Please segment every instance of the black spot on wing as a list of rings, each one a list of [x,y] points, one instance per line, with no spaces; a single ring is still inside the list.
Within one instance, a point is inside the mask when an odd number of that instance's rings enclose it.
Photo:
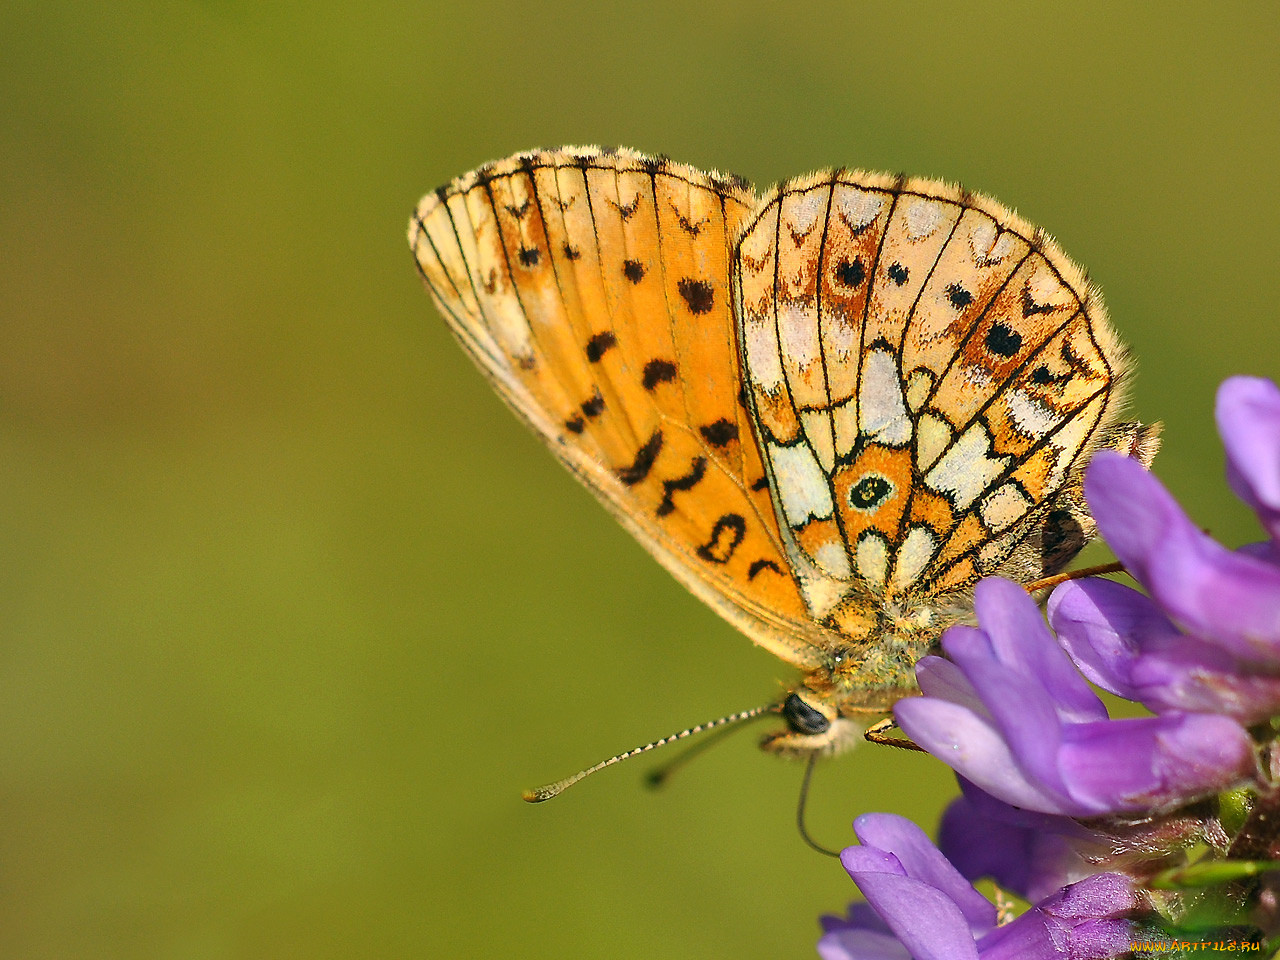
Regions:
[[[625,486],[633,486],[644,480],[650,472],[661,450],[663,443],[663,435],[661,430],[656,430],[649,439],[638,451],[632,464],[617,471],[618,478]]]
[[[582,416],[576,416],[569,420],[565,421],[565,428],[569,431],[575,434],[581,434],[585,428],[585,422]]]
[[[767,490],[769,487],[769,482],[767,476],[762,476],[752,483],[751,488],[752,490],[757,492]]]
[[[678,290],[692,314],[704,314],[710,312],[714,304],[714,291],[710,284],[704,281],[685,278],[679,281],[677,285]]]
[[[643,264],[636,260],[624,260],[623,273],[627,280],[634,284],[638,284],[643,278],[645,274],[645,269]]]
[[[958,310],[964,309],[973,302],[973,295],[958,283],[953,283],[944,289],[952,306]]]
[[[909,270],[900,263],[895,262],[888,268],[887,275],[896,285],[901,286],[908,280],[909,274]]]
[[[719,518],[713,526],[708,541],[697,548],[696,552],[699,557],[710,562],[721,564],[727,563],[745,537],[746,525],[745,519],[741,515],[734,513],[727,513]]]
[[[689,473],[679,478],[666,480],[662,482],[664,493],[663,498],[656,512],[661,517],[670,514],[674,509],[673,495],[677,492],[690,490],[703,479],[706,469],[706,459],[702,457],[695,457],[691,462],[691,467]]]
[[[732,441],[737,439],[739,434],[737,425],[723,418],[699,428],[699,432],[708,443],[716,447],[723,447]]]
[[[517,220],[522,220],[530,208],[531,202],[531,198],[527,198],[519,207],[508,204],[504,207],[510,215]]]
[[[1042,365],[1035,368],[1032,372],[1030,379],[1032,383],[1042,386],[1052,384],[1061,380],[1069,379],[1070,374],[1066,374],[1060,377],[1055,377],[1048,367]]]
[[[566,241],[563,246],[563,252],[566,259],[570,261],[577,261],[581,256],[580,251],[575,247]]]
[[[582,403],[580,408],[584,416],[588,418],[594,418],[600,415],[604,408],[605,402],[598,388],[589,400]]]
[[[773,560],[765,559],[758,559],[751,564],[748,571],[748,579],[753,580],[760,573],[767,569],[775,572],[781,575],[783,572],[779,566]]]
[[[535,248],[522,247],[518,252],[518,258],[521,264],[526,267],[532,267],[537,265],[540,260],[540,251]]]
[[[675,381],[677,370],[675,364],[670,361],[659,359],[648,361],[644,369],[642,383],[645,389],[651,391],[661,383]]]
[[[598,362],[605,353],[616,345],[617,341],[615,334],[611,331],[605,331],[593,335],[586,345],[586,355],[588,360],[593,363]]]
[[[852,508],[860,510],[870,510],[877,507],[886,500],[891,493],[893,488],[889,481],[883,477],[876,475],[869,475],[864,477],[856,484],[851,487],[848,493],[848,502]]]
[[[860,257],[853,260],[841,260],[836,267],[836,275],[839,281],[846,286],[856,288],[864,282],[867,273]]]
[[[986,347],[990,352],[1003,357],[1011,357],[1017,354],[1022,344],[1022,335],[1003,323],[995,322],[988,331],[985,340]]]

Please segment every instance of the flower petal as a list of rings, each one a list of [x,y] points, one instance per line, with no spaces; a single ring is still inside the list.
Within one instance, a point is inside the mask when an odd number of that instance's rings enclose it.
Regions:
[[[967,880],[974,881],[987,876],[993,879],[1002,887],[1021,894],[1027,889],[1031,866],[1030,852],[1036,833],[1027,828],[992,816],[962,795],[952,802],[944,812],[940,822],[938,846]]]
[[[916,669],[917,681],[922,693],[927,697],[943,699],[966,707],[979,716],[988,716],[985,706],[957,665],[943,657],[930,655],[917,662]],[[973,630],[967,627],[951,627],[951,631]]]
[[[1071,797],[1079,805],[1111,813],[1146,810],[1218,792],[1240,781],[1253,770],[1255,763],[1252,741],[1240,725],[1225,717],[1206,714],[1170,714],[1159,717],[1128,719],[1077,725],[1067,728],[1058,759],[1064,780],[1070,785]]]
[[[1126,954],[1132,938],[1132,927],[1125,917],[1139,905],[1130,879],[1117,874],[1097,874],[1069,886],[1042,901],[1010,923],[997,928],[979,942],[982,960],[1049,960],[1054,957],[1072,960],[1098,960]]]
[[[947,895],[959,908],[972,928],[981,934],[996,924],[996,911],[990,902],[976,890],[939,850],[920,827],[906,818],[892,814],[874,813],[860,816],[854,821],[854,830],[864,847],[892,852],[909,876],[925,882]],[[846,852],[859,849],[855,847]]]
[[[975,589],[975,608],[981,628],[989,639],[996,658],[1019,673],[1036,678],[1052,692],[1054,704],[1061,720],[1073,722],[1102,719],[1107,716],[1105,707],[1052,637],[1039,607],[1022,586],[998,577],[990,577],[979,582]]]
[[[864,929],[852,925],[832,927],[818,940],[817,951],[822,960],[912,960],[910,952],[893,934]]]
[[[938,848],[970,882],[989,876],[1000,885],[1033,903],[1095,872],[1098,859],[1112,851],[1112,842],[1073,819],[1015,808],[990,796],[963,778],[958,778],[963,794],[947,808],[940,823]]]
[[[923,881],[890,873],[856,872],[850,873],[868,903],[872,905],[915,960],[978,960],[979,955],[969,924],[957,905],[945,894]]]
[[[870,905],[864,902],[851,903],[846,917],[826,915],[819,918],[824,932],[817,945],[819,956],[824,960],[912,960],[907,950]]]
[[[943,639],[944,650],[958,665],[984,702],[991,717],[991,724],[998,730],[1025,776],[1060,795],[1067,795],[1055,759],[1061,739],[1062,722],[1057,711],[1056,690],[1048,688],[1036,674],[1022,672],[990,658],[991,646],[972,642],[971,636],[947,634]],[[1065,655],[1059,648],[1058,653],[1065,660]]]
[[[1280,711],[1280,656],[1268,664],[1251,664],[1220,647],[1178,631],[1151,599],[1119,583],[1093,578],[1062,584],[1049,599],[1049,616],[1060,642],[1090,681],[1119,696],[1138,701],[1159,714],[1174,711],[1223,713],[1247,724],[1263,720]]]
[[[1094,457],[1086,476],[1085,493],[1099,527],[1117,557],[1170,616],[1194,633],[1220,644],[1240,656],[1269,659],[1280,649],[1280,568],[1244,554],[1227,551],[1196,528],[1161,484],[1136,461],[1103,450]]]
[[[1071,799],[1030,781],[1003,738],[988,722],[961,706],[931,697],[915,697],[897,702],[894,709],[895,718],[903,731],[918,745],[988,793],[1012,805],[1046,813],[1087,816],[1103,811],[1081,807]]]
[[[1219,432],[1226,450],[1228,482],[1235,493],[1255,511],[1275,542],[1280,542],[1280,388],[1267,379],[1238,376],[1226,380],[1218,390],[1215,414]]]
[[[1168,624],[1170,630],[1177,631],[1149,598],[1123,585],[1099,578],[1062,583],[1050,596],[1047,607],[1049,621],[1063,647],[1086,678],[1108,692],[1130,700],[1138,699],[1132,680],[1133,665],[1138,656],[1137,644],[1132,638],[1133,633],[1149,619]]]

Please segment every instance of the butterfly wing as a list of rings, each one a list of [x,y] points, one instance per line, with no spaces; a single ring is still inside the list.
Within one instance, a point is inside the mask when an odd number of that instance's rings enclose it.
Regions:
[[[737,181],[629,151],[567,148],[521,154],[479,169],[424,197],[410,222],[409,242],[426,285],[454,334],[504,399],[634,535],[691,590],[762,646],[796,665],[812,666],[819,629],[810,619],[792,576],[740,390],[739,356],[727,284],[730,236],[757,199]]]
[[[1082,272],[1044,235],[995,202],[937,182],[835,170],[784,183],[751,213],[734,248],[733,281],[748,391],[785,546],[814,618],[832,615],[849,596],[874,597],[881,608],[906,597],[944,597],[967,588],[981,576],[1001,571],[1059,498],[1072,489],[1089,454],[1112,427],[1125,374],[1124,354]]]

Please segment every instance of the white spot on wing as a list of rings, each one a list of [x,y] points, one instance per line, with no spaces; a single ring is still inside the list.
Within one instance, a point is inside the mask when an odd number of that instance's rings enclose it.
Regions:
[[[1062,284],[1051,270],[1042,265],[1027,284],[1026,292],[1036,304],[1058,304],[1065,290]]]
[[[823,519],[830,517],[834,508],[828,479],[808,446],[802,442],[790,447],[768,444],[768,451],[773,470],[774,487],[781,502],[788,524],[795,529],[802,527],[810,518]]]
[[[933,372],[921,367],[912,371],[908,378],[906,397],[908,405],[913,412],[918,412],[925,401],[934,380]]]
[[[865,580],[874,585],[884,585],[887,576],[888,546],[886,541],[880,534],[873,532],[866,532],[859,538],[856,549],[856,561],[859,573]]]
[[[832,611],[841,601],[848,591],[847,580],[842,580],[827,576],[801,552],[801,559],[796,563],[800,586],[806,605],[813,619],[820,620]]]
[[[785,222],[798,234],[805,234],[813,227],[819,215],[825,213],[828,200],[827,192],[823,190],[812,190],[801,194],[794,194],[784,197],[782,214]]]
[[[1007,393],[1007,404],[1012,421],[1019,431],[1033,439],[1043,436],[1059,422],[1059,414],[1022,390],[1014,389]]]
[[[837,186],[834,201],[837,210],[851,229],[858,230],[870,224],[879,214],[884,204],[884,195],[864,191],[850,186]]]
[[[1008,555],[1026,533],[1020,528],[1015,528],[1002,536],[985,543],[979,550],[979,562],[982,569],[990,570]]]
[[[908,532],[897,553],[893,575],[893,583],[895,587],[901,588],[915,581],[932,558],[936,549],[937,543],[935,535],[928,527],[914,526]]]
[[[912,428],[907,412],[897,362],[891,354],[883,350],[872,350],[864,359],[859,397],[859,417],[862,434],[889,446],[902,446],[911,440]]]
[[[949,494],[956,511],[966,511],[976,499],[1004,470],[1011,458],[1006,455],[994,455],[991,450],[991,438],[982,423],[973,423],[957,440],[925,476],[925,483],[939,493]]]
[[[971,248],[975,262],[983,266],[989,266],[1000,262],[1014,250],[1017,242],[1012,234],[1006,231],[999,231],[994,221],[983,217],[970,233]]]
[[[772,224],[766,229],[767,218],[758,223],[752,230],[741,239],[739,248],[742,259],[761,265],[758,269],[762,269],[761,261],[771,254],[773,238]]]
[[[837,453],[842,456],[847,454],[852,450],[858,439],[857,408],[854,402],[850,401],[834,407],[831,411],[835,428],[835,448]]]
[[[766,314],[748,313],[744,325],[749,380],[767,392],[774,392],[782,386],[784,378],[773,317]]]
[[[1023,516],[1034,504],[1015,483],[1006,483],[997,488],[984,498],[980,506],[980,513],[984,524],[994,533],[1000,533]]]
[[[917,433],[916,466],[921,471],[927,471],[934,463],[952,439],[953,431],[949,423],[934,413],[925,413],[918,422]]]
[[[848,361],[850,357],[861,349],[859,334],[861,317],[850,317],[838,307],[833,308],[824,303],[822,323],[822,339],[825,356],[828,363],[835,361]]]
[[[827,542],[818,547],[814,557],[815,563],[832,576],[842,580],[848,580],[852,574],[847,553],[841,544]]]
[[[914,240],[920,240],[932,234],[943,221],[944,215],[942,204],[935,200],[920,198],[913,198],[907,207],[905,221],[906,232],[909,239]]]

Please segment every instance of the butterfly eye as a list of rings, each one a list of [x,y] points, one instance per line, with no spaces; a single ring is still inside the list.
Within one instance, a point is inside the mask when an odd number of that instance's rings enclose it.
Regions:
[[[817,710],[808,704],[796,693],[790,693],[783,704],[782,713],[789,727],[793,732],[806,735],[814,735],[826,732],[830,726],[830,720]]]
[[[876,508],[886,500],[892,492],[894,486],[885,478],[875,474],[865,476],[848,491],[848,502],[851,508],[862,510],[868,510]]]

